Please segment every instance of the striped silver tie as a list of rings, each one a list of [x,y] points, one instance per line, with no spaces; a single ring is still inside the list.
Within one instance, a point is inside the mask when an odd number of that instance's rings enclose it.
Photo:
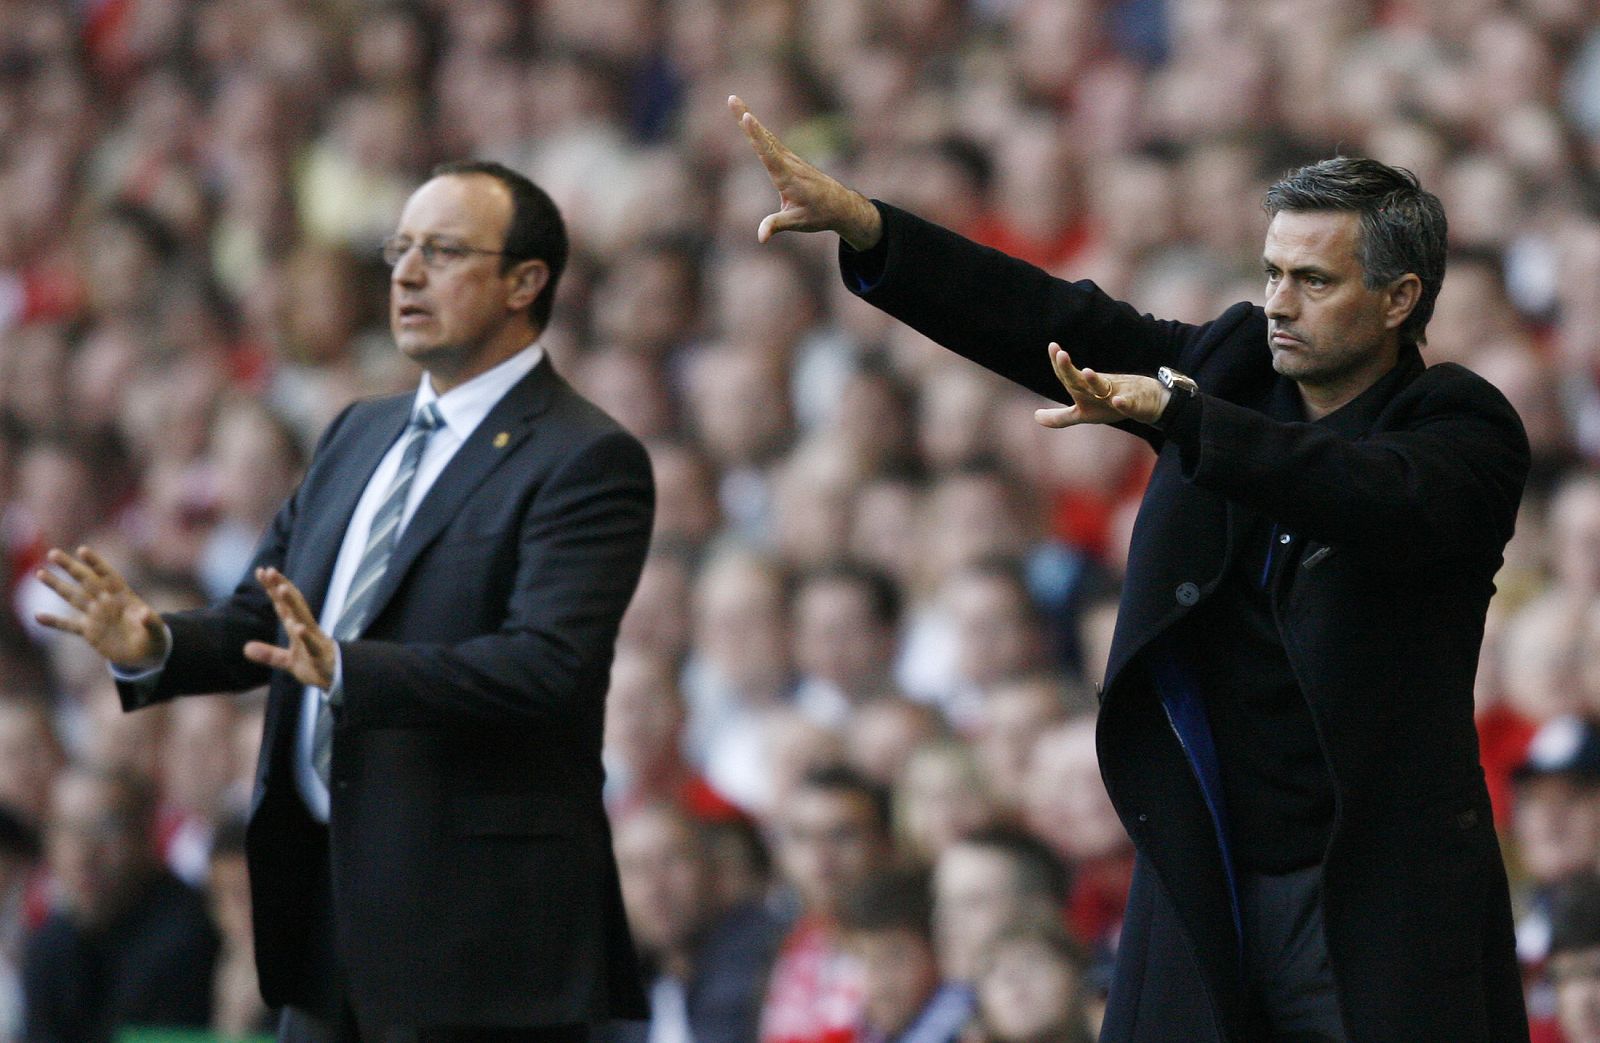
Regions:
[[[431,402],[413,416],[408,428],[399,468],[381,506],[373,517],[364,549],[332,634],[334,641],[350,640],[359,635],[368,621],[380,582],[385,574],[397,540],[406,503],[420,461],[430,436],[443,422],[436,403]],[[324,783],[328,784],[332,749],[333,714],[325,696],[319,703],[312,741],[312,766]]]

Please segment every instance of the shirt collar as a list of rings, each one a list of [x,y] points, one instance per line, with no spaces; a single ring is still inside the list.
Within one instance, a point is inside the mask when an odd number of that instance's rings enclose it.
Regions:
[[[421,376],[412,411],[413,415],[431,402],[436,402],[446,428],[459,439],[464,442],[508,391],[539,364],[544,354],[541,345],[534,343],[496,366],[441,395],[437,394],[427,373]]]

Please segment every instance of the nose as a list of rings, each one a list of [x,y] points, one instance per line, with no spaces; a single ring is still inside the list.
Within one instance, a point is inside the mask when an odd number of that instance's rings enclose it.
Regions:
[[[422,251],[418,246],[412,245],[400,257],[392,269],[392,282],[397,285],[411,287],[421,284],[424,280],[425,266],[422,260]]]
[[[1291,279],[1281,278],[1274,284],[1269,284],[1268,293],[1264,308],[1268,318],[1274,320],[1282,319],[1293,320],[1297,310],[1297,298],[1291,286]]]

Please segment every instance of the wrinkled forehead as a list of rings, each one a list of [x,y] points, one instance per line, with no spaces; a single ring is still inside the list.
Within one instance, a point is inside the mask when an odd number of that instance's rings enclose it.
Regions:
[[[510,193],[499,181],[486,175],[469,174],[437,176],[423,184],[409,198],[402,211],[396,229],[396,235],[417,239],[430,236],[457,239],[479,246],[503,243],[510,224],[512,209]]]
[[[1327,210],[1299,211],[1283,210],[1273,216],[1267,228],[1263,250],[1263,260],[1285,270],[1306,265],[1330,267],[1356,263],[1356,251],[1360,234],[1360,215],[1352,211],[1333,211]]]

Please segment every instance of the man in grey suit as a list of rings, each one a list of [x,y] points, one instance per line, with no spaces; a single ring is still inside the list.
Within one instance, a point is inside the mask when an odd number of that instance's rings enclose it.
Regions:
[[[603,702],[617,626],[636,583],[648,542],[654,500],[648,460],[639,443],[565,384],[538,345],[568,248],[561,217],[546,195],[523,177],[494,163],[442,166],[408,201],[384,253],[392,267],[390,321],[398,348],[425,370],[416,393],[352,404],[324,433],[302,482],[262,537],[252,572],[229,598],[202,610],[158,616],[93,549],[52,550],[43,578],[71,607],[40,622],[83,637],[114,666],[127,710],[186,694],[271,686],[248,838],[258,962],[265,999],[286,1008],[279,1038],[302,1040],[586,1039],[588,1023],[646,1015],[601,799]]]

